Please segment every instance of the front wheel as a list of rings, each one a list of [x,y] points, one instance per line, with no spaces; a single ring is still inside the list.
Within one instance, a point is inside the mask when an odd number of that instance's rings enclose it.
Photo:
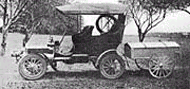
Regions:
[[[111,79],[115,79],[121,77],[124,72],[125,68],[125,66],[124,62],[121,57],[116,54],[109,54],[104,57],[102,59],[100,63],[100,64],[99,68],[100,66],[100,71],[102,75],[106,78]]]
[[[46,59],[44,59],[41,57],[37,55],[33,54],[29,54],[23,58],[19,64],[19,72],[22,77],[26,79],[33,80],[35,80],[41,78],[45,73],[47,68],[47,64],[45,60]]]

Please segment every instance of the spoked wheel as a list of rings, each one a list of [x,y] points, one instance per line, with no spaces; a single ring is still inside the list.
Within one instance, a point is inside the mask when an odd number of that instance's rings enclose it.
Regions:
[[[117,20],[116,19],[114,16],[106,15],[102,15],[97,19],[96,23],[96,27],[99,32],[103,34],[104,33],[106,33],[110,31],[112,26],[113,26],[114,22],[115,24]]]
[[[175,66],[175,60],[173,59],[168,55],[166,55],[162,53],[157,53],[159,54],[153,54],[149,62],[149,71],[152,76],[159,79],[161,78],[165,78],[169,76],[172,73]]]
[[[109,54],[107,55],[103,58],[102,59],[100,63],[100,64],[99,68],[100,66],[100,71],[102,75],[106,78],[111,79],[115,79],[120,77],[123,73],[125,69],[125,65],[123,60],[118,55],[114,54]]]
[[[44,59],[41,57],[37,55],[33,54],[29,54],[23,58],[19,64],[19,72],[22,77],[26,79],[33,80],[41,78],[45,73],[47,68],[47,64],[45,60],[46,59]]]

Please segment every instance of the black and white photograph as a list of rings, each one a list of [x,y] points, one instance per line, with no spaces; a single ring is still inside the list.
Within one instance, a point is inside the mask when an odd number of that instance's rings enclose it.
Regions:
[[[190,89],[190,0],[0,0],[0,89]]]

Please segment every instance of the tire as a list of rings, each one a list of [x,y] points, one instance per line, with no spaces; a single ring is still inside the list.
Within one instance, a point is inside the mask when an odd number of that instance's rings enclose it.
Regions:
[[[152,76],[158,79],[166,78],[170,76],[172,73],[174,69],[175,65],[175,60],[170,57],[170,55],[166,55],[163,53],[156,53],[158,54],[153,54],[150,60],[149,61],[149,71]]]
[[[100,28],[99,23],[100,19],[104,17],[107,17],[112,19],[112,21],[113,19],[115,23],[117,20],[114,16],[108,15],[101,15],[101,17],[100,15],[96,21],[96,27],[97,29],[101,34],[105,32]]]
[[[124,72],[125,68],[125,65],[123,60],[119,55],[115,54],[109,54],[104,57],[102,59],[99,65],[101,74],[106,78],[109,79],[116,79],[120,77],[121,77]],[[116,68],[119,64],[119,70]],[[116,73],[117,72],[119,73]]]
[[[19,63],[19,69],[18,69],[20,74],[24,79],[31,80],[35,80],[40,78],[46,73],[47,67],[47,62],[41,57],[35,54],[29,54],[25,56]]]

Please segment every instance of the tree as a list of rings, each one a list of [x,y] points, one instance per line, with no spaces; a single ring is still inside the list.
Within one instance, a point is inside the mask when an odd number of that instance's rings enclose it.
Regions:
[[[163,5],[156,3],[154,3],[154,0],[126,0],[123,2],[121,2],[127,4],[128,6],[128,11],[126,16],[131,18],[135,23],[136,27],[137,25],[139,40],[141,42],[143,42],[146,35],[150,30],[155,27],[165,19],[167,10],[169,6],[170,5]]]
[[[76,20],[76,16],[68,16],[65,17],[56,12],[55,7],[56,6],[70,3],[74,0],[39,0],[35,1],[35,4],[32,4],[32,2],[30,2],[24,7],[26,7],[22,13],[23,14],[20,14],[19,18],[15,21],[13,25],[20,28],[20,32],[24,33],[25,34],[25,38],[23,40],[23,46],[25,46],[25,45],[35,31],[35,33],[46,34],[60,34],[64,33],[64,30],[67,29],[73,28],[75,31],[74,27],[75,29],[77,25],[73,26],[67,26],[68,23],[78,23],[75,21],[82,21],[80,20]],[[60,19],[57,17],[60,17],[64,19]],[[81,26],[81,25],[82,24],[78,25]],[[65,19],[68,18],[70,19]],[[74,19],[72,18],[74,17]]]
[[[46,0],[42,2],[38,2],[35,6],[33,4],[33,7],[29,8],[30,9],[26,12],[18,23],[21,23],[23,25],[32,32],[35,30],[35,33],[44,34],[56,34],[61,35],[59,34],[63,33],[64,29],[68,29],[72,31],[73,30],[77,30],[75,29],[77,26],[76,21],[80,22],[83,20],[79,18],[81,17],[79,14],[78,18],[79,17],[78,19],[77,16],[71,15],[63,15],[56,11],[55,7],[59,5],[67,4],[71,2],[73,0]],[[31,30],[31,28],[33,23],[36,29]],[[78,24],[79,29],[81,26],[81,24]],[[42,31],[44,30],[49,30],[47,31]],[[62,30],[59,28],[63,28]],[[48,33],[43,33],[46,32]],[[26,19],[27,18],[29,19]],[[26,23],[27,22],[29,23]]]
[[[157,3],[157,4],[162,3],[163,5],[169,4],[170,5],[170,10],[180,10],[180,11],[183,11],[187,13],[190,14],[190,11],[187,8],[190,7],[190,0],[159,0],[157,2],[154,3]],[[158,2],[159,2],[159,3]]]
[[[2,44],[1,42],[2,49],[1,54],[3,55],[5,51],[6,44],[5,40],[6,42],[7,33],[11,25],[15,23],[23,12],[29,7],[32,6],[27,4],[33,4],[37,1],[35,0],[1,0],[0,6],[3,13],[3,20],[2,35]]]
[[[39,1],[41,0],[38,1],[33,5],[26,9],[14,25],[16,25],[21,28],[24,28],[19,30],[21,31],[19,32],[23,32],[25,34],[25,38],[23,40],[23,45],[25,48],[25,45],[28,41],[32,35],[34,31],[40,24],[41,23],[43,18],[47,18],[50,14],[52,10],[51,11],[50,5],[47,0],[45,1]]]

